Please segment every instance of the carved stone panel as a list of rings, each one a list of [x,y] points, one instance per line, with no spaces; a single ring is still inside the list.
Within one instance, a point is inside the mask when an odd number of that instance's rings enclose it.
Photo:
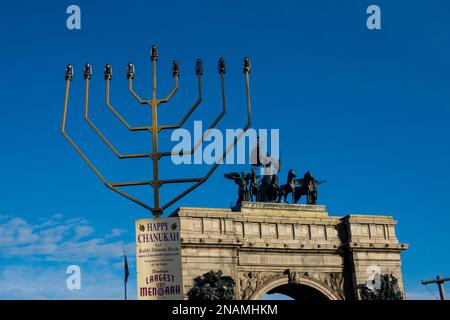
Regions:
[[[243,272],[239,277],[240,295],[242,300],[248,300],[267,280],[274,276],[274,273],[266,272]]]
[[[344,298],[343,283],[344,278],[342,272],[302,272],[292,271],[288,270],[289,283],[294,284],[301,284],[301,278],[309,278],[328,288],[337,296],[343,299]]]

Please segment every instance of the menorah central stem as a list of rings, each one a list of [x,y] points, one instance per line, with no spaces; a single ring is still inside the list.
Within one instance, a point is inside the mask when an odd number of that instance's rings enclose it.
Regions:
[[[156,98],[156,88],[157,84],[156,69],[156,60],[154,60],[152,61],[153,67],[153,84],[152,95],[152,99],[155,100]]]
[[[249,72],[245,72],[246,89],[247,105],[247,112],[248,124],[247,122],[248,127],[250,127],[251,119],[251,113],[250,104],[251,106],[250,97],[250,85],[249,76]]]
[[[154,209],[153,214],[157,216],[161,213],[159,201],[159,191],[160,183],[159,179],[158,158],[157,159],[158,152],[158,130],[157,125],[158,127],[157,116],[157,102],[153,99],[151,104],[152,112],[152,131],[151,129],[152,135],[152,152],[154,156],[152,157],[153,167],[153,178],[154,200]]]
[[[160,102],[156,99],[157,75],[156,77],[157,71],[157,56],[152,54],[153,79],[152,96],[152,100],[150,101],[150,105],[152,109],[152,131],[151,129],[152,137],[152,147],[153,177],[154,203],[154,208],[152,212],[157,218],[162,212],[159,201],[159,189],[160,187],[158,161],[159,163],[158,154],[158,135],[159,131],[158,126],[157,110]]]

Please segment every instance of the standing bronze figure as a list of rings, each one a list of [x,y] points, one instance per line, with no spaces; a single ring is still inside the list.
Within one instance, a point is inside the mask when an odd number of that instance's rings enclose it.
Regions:
[[[307,199],[305,204],[316,205],[317,203],[317,197],[318,199],[317,189],[319,184],[326,182],[326,180],[316,180],[312,175],[310,171],[307,171],[304,175],[303,179],[299,179],[298,181],[301,185],[295,188],[295,196],[294,203],[296,203],[300,200],[301,196],[306,195]]]
[[[238,186],[238,197],[236,205],[239,206],[241,205],[242,201],[250,201],[250,196],[249,192],[248,183],[249,182],[251,178],[251,174],[247,174],[247,175],[243,172],[240,174],[233,172],[234,173],[230,173],[224,174],[224,177],[228,179],[233,180]]]

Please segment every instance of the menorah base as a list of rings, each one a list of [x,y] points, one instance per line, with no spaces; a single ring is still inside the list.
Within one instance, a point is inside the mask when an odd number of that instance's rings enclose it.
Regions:
[[[157,218],[161,216],[163,212],[161,209],[152,209],[151,211],[154,217]]]

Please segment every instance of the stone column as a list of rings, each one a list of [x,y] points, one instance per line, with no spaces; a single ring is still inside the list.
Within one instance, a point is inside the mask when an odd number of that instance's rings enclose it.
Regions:
[[[341,218],[345,234],[344,245],[347,252],[346,263],[346,268],[351,275],[351,279],[353,294],[353,298],[359,299],[358,286],[365,284],[367,280],[373,272],[378,272],[381,274],[391,274],[397,278],[404,297],[405,295],[401,266],[401,262],[400,253],[408,248],[408,244],[400,244],[395,233],[395,226],[397,222],[390,216],[360,215],[349,215]]]

